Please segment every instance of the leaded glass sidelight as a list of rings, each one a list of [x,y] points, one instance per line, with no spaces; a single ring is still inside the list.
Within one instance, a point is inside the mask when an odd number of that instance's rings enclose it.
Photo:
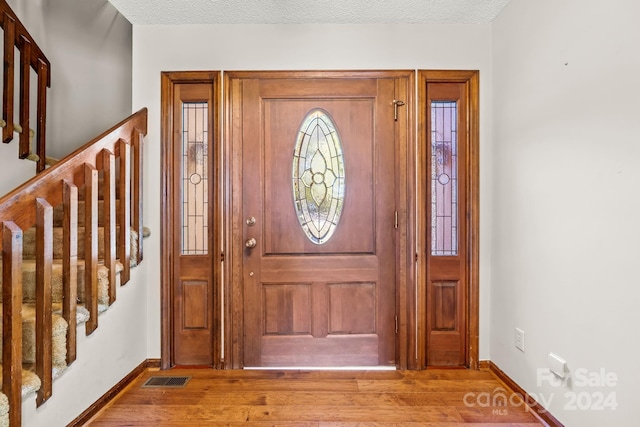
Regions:
[[[458,182],[457,111],[457,103],[453,101],[439,101],[431,103],[431,254],[438,256],[454,256],[458,254]]]
[[[209,190],[208,181],[208,103],[184,103],[182,107],[182,211],[181,220],[182,232],[181,251],[182,255],[203,255],[208,253],[208,194]]]
[[[320,109],[314,109],[307,114],[300,127],[295,145],[293,158],[292,179],[294,204],[299,222],[304,232],[311,242],[319,245],[328,241],[334,233],[340,219],[344,203],[345,185],[344,159],[340,139],[333,121],[325,111]]]

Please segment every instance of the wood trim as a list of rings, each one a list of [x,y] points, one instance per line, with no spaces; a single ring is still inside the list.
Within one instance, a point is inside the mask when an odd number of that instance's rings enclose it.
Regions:
[[[479,190],[479,70],[418,70],[418,99],[426,92],[426,84],[434,82],[444,82],[465,83],[467,100],[467,133],[468,141],[466,185],[467,191],[466,203],[468,207],[466,248],[467,254],[466,274],[467,282],[465,291],[466,295],[466,347],[467,351],[466,366],[472,369],[478,369],[479,347]],[[426,333],[425,313],[426,307],[426,294],[425,287],[419,285],[426,277],[426,261],[422,260],[418,263],[416,282],[418,287],[417,294],[418,302],[417,323],[418,341],[417,345],[418,365],[424,368],[426,361],[425,347]],[[425,112],[419,106],[418,141],[418,162],[424,155],[427,126]],[[419,177],[418,186],[418,195],[422,192],[427,184]],[[426,253],[425,243],[420,243],[418,252]],[[426,224],[421,221],[417,228],[425,230]]]
[[[240,249],[233,247],[232,242],[234,238],[240,231],[234,221],[234,215],[239,216],[240,212],[234,212],[233,207],[238,206],[240,202],[238,194],[233,192],[233,184],[241,178],[241,161],[231,155],[235,139],[240,139],[238,133],[234,131],[233,123],[242,121],[242,111],[241,106],[235,104],[234,100],[241,99],[242,85],[238,79],[245,73],[234,73],[224,72],[225,101],[224,132],[225,137],[223,151],[224,167],[224,214],[225,218],[224,231],[225,274],[224,285],[225,298],[224,302],[225,324],[224,334],[225,338],[224,359],[224,369],[237,369],[242,368],[243,353],[241,344],[244,325],[242,313],[242,292],[238,292],[238,287],[233,285],[240,279],[236,276],[241,267],[242,254]]]
[[[415,369],[415,322],[415,263],[414,259],[416,231],[415,226],[415,193],[415,133],[415,71],[406,71],[395,75],[396,81],[396,90],[395,99],[406,102],[403,107],[406,114],[399,114],[396,129],[396,148],[398,153],[396,168],[396,185],[398,189],[396,205],[398,209],[398,222],[396,270],[397,278],[396,305],[396,312],[398,316],[398,328],[396,356],[398,369]]]
[[[564,425],[558,420],[545,408],[541,405],[494,363],[489,360],[484,360],[479,362],[480,369],[487,370],[493,374],[495,378],[520,397],[524,396],[527,398],[522,400],[527,406],[532,414],[541,422],[546,425],[552,427],[564,427]]]
[[[169,197],[171,185],[167,172],[172,166],[172,159],[170,147],[173,130],[173,120],[174,84],[169,73],[162,73],[161,78],[161,158],[162,163],[161,184],[161,197],[160,220],[161,228],[160,232],[161,250],[161,369],[167,369],[171,367],[172,353],[172,332],[173,327],[171,302],[173,298],[171,279],[174,275],[171,255],[172,249],[171,230],[164,230],[168,221],[166,217],[173,202]]]
[[[403,78],[415,72],[412,70],[264,70],[242,71],[235,71],[225,71],[225,77],[233,80],[254,79],[300,79],[311,78],[315,79],[322,78],[329,78],[333,79],[340,78],[360,78],[364,79],[379,78]]]
[[[471,210],[468,221],[470,221],[469,230],[468,266],[467,275],[469,281],[468,288],[468,325],[467,329],[468,365],[470,369],[478,369],[479,351],[479,289],[480,277],[479,273],[480,263],[480,246],[479,242],[480,222],[480,175],[479,171],[480,155],[479,151],[480,145],[479,137],[480,133],[479,126],[479,72],[475,72],[469,78],[468,88],[469,92],[469,144],[470,150],[468,175],[470,180],[467,193]]]
[[[171,173],[174,169],[173,158],[174,116],[175,86],[179,84],[212,84],[212,100],[214,119],[212,124],[211,133],[215,147],[219,147],[221,114],[220,101],[221,73],[217,71],[182,71],[178,72],[161,72],[161,160],[162,164],[161,185],[161,290],[161,354],[160,365],[161,369],[169,369],[174,365],[173,356],[173,302],[174,298],[172,284],[174,276],[173,231],[174,218],[172,213],[174,204],[171,177]],[[212,278],[214,298],[213,325],[216,337],[221,337],[221,303],[223,293],[219,267],[214,267]],[[224,192],[221,188],[223,183],[220,160],[210,169],[214,177],[214,184],[210,190],[214,196],[210,198],[221,205]],[[214,212],[213,223],[214,242],[210,245],[214,258],[222,257],[220,220],[218,212]],[[214,347],[213,367],[222,367],[222,352],[219,345]]]
[[[160,366],[160,359],[148,359],[142,362],[88,408],[66,426],[69,427],[80,427],[88,424],[91,419],[115,400],[118,395],[124,391],[141,375],[148,369],[154,369]]]

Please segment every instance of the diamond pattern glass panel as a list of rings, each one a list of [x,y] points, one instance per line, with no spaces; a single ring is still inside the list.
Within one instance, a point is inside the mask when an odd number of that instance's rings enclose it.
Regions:
[[[457,103],[453,101],[440,101],[431,103],[431,254],[437,256],[454,256],[458,254],[458,217],[457,213],[458,205],[458,177],[457,170],[458,166],[457,139]]]
[[[181,251],[183,255],[203,255],[208,253],[208,133],[208,103],[184,103],[182,110],[183,115],[182,132],[182,233]]]

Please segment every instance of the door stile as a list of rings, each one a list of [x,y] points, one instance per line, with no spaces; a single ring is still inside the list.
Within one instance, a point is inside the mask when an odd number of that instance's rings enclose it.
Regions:
[[[240,242],[244,233],[241,208],[241,192],[237,190],[242,187],[242,129],[240,125],[244,119],[242,106],[243,92],[243,82],[233,77],[234,73],[225,71],[224,78],[226,95],[225,112],[225,127],[226,131],[225,144],[225,161],[228,166],[227,173],[226,186],[225,225],[228,231],[225,236],[226,270],[224,311],[225,315],[225,356],[224,365],[226,369],[243,369],[243,333],[244,327],[243,312],[244,302],[242,288],[242,279],[243,247],[233,242]]]
[[[257,133],[247,133],[247,128],[245,127],[242,134],[243,143],[241,155],[243,163],[242,188],[246,188],[245,182],[257,189],[254,191],[239,191],[242,195],[242,214],[241,221],[242,233],[237,244],[243,253],[242,283],[244,288],[250,287],[258,289],[261,282],[260,258],[246,256],[251,250],[263,254],[264,246],[262,228],[264,223],[263,210],[259,193],[263,187],[264,153],[264,135]],[[260,80],[244,80],[243,85],[243,101],[242,106],[244,122],[261,123],[264,111],[264,105],[262,98],[258,104],[247,101],[256,98],[260,98]],[[254,349],[251,345],[260,346],[260,331],[246,327],[244,331],[244,355],[243,362],[244,366],[260,366],[259,360],[252,359],[253,354],[259,353],[259,347]],[[243,292],[244,304],[260,305],[262,294],[258,292]],[[262,313],[256,309],[248,312],[244,312],[244,321],[249,323],[261,320]],[[254,155],[258,158],[258,168],[252,168],[245,165]],[[256,240],[256,245],[253,249],[244,243],[252,238]],[[255,224],[251,225],[251,218],[255,218]],[[262,129],[261,125],[250,129]]]
[[[397,349],[397,365],[399,369],[415,369],[416,359],[414,355],[416,346],[415,333],[416,328],[415,291],[415,263],[414,259],[415,245],[415,161],[415,141],[414,137],[415,119],[414,115],[415,103],[414,95],[415,81],[415,72],[409,71],[403,76],[395,79],[395,100],[399,100],[405,103],[402,111],[397,116],[395,127],[396,149],[396,172],[395,176],[397,192],[397,201],[396,205],[398,214],[397,231],[396,279],[397,287],[396,297],[397,333],[396,341]]]

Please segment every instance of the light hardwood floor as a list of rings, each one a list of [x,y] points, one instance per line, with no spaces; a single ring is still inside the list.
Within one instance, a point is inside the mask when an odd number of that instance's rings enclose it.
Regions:
[[[88,425],[95,426],[294,426],[368,426],[457,426],[464,425],[487,426],[541,426],[545,425],[521,404],[515,395],[489,372],[452,369],[437,369],[422,371],[255,371],[192,369],[175,369],[167,371],[147,370],[114,399],[111,404],[95,416]],[[150,376],[191,376],[184,388],[141,388]],[[505,396],[508,406],[499,406]]]

